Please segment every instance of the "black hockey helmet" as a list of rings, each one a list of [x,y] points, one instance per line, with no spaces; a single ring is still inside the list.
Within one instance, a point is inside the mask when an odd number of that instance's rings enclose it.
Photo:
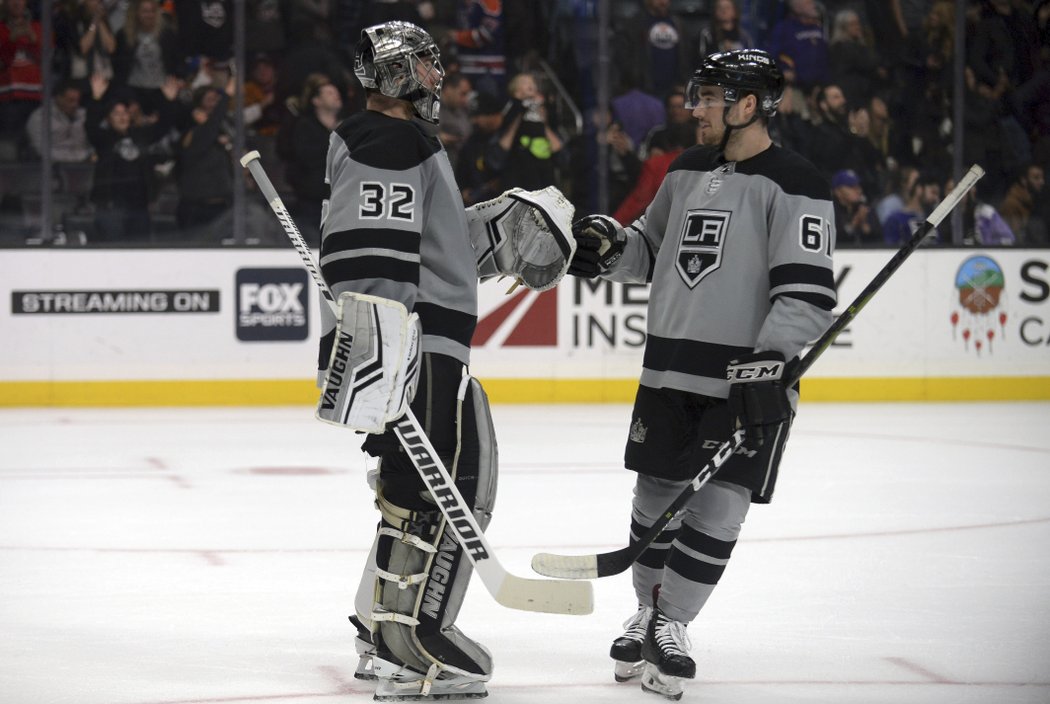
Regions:
[[[688,84],[687,91],[687,108],[693,108],[698,101],[700,87],[704,85],[716,85],[724,89],[726,103],[736,103],[742,95],[755,94],[759,104],[759,112],[766,117],[773,117],[785,90],[785,79],[774,58],[767,52],[755,49],[743,49],[712,54],[706,57],[699,69],[695,71]]]

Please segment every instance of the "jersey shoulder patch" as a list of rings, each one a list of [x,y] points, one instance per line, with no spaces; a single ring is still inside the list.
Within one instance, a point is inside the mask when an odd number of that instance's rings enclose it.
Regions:
[[[768,178],[778,185],[783,192],[787,194],[807,197],[817,200],[831,200],[831,192],[830,183],[816,167],[804,157],[793,151],[773,145],[762,153],[737,165],[737,173],[759,175]]]
[[[370,167],[399,171],[415,168],[441,150],[441,146],[437,139],[428,135],[414,121],[395,118],[370,110],[365,110],[345,120],[334,131],[344,142],[353,160]]]

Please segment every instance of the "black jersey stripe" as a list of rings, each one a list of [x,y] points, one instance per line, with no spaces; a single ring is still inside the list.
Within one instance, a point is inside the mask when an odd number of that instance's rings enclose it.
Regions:
[[[788,286],[800,284],[823,287],[831,291],[835,290],[834,276],[831,268],[799,263],[791,263],[773,267],[770,271],[769,278],[770,288],[775,289],[782,286]]]
[[[421,237],[420,233],[408,231],[384,228],[356,228],[351,230],[337,231],[326,235],[322,243],[321,252],[322,258],[331,254],[359,249],[386,249],[419,256]]]
[[[424,334],[445,337],[469,348],[477,321],[477,317],[473,315],[431,303],[417,303],[414,308],[415,312],[419,314]]]
[[[322,272],[325,280],[335,283],[372,279],[383,279],[418,286],[420,273],[419,261],[414,262],[406,261],[392,257],[376,256],[360,256],[333,260],[322,264]]]
[[[725,379],[727,362],[737,356],[751,353],[754,348],[718,344],[684,339],[664,338],[649,334],[644,354],[643,367],[653,371],[671,371],[696,376]]]

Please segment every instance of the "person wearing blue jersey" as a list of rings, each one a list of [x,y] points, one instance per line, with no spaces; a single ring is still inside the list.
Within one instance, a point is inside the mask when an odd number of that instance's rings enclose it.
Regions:
[[[771,54],[746,49],[708,55],[687,85],[687,105],[697,119],[700,144],[684,151],[670,166],[666,178],[645,213],[626,227],[603,215],[588,215],[572,225],[578,246],[569,272],[582,277],[651,284],[643,366],[625,450],[625,467],[637,473],[631,523],[632,541],[647,531],[733,430],[743,428],[747,437],[735,456],[695,494],[679,516],[632,566],[637,609],[610,650],[618,682],[641,676],[642,689],[674,699],[681,698],[683,680],[696,677],[686,627],[698,616],[726,568],[751,503],[769,503],[799,394],[784,382],[802,349],[829,327],[836,298],[832,261],[836,237],[829,182],[804,157],[773,144],[767,128],[784,91],[784,78]]]

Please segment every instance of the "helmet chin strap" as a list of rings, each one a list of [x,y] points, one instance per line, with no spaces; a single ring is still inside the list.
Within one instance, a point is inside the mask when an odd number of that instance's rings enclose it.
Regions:
[[[743,129],[751,125],[758,119],[759,115],[757,110],[749,121],[743,124],[734,125],[729,122],[729,113],[732,106],[737,103],[726,103],[723,112],[724,133],[718,148],[720,153],[724,154],[731,132],[735,129]]]

